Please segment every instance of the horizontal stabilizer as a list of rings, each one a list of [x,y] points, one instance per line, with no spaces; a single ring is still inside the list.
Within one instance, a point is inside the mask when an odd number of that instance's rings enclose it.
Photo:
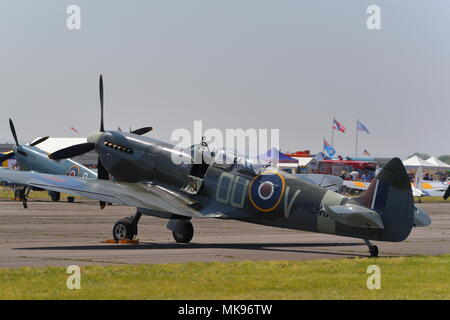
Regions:
[[[342,205],[331,206],[327,208],[326,213],[328,213],[331,218],[340,223],[354,227],[373,228],[379,229],[383,229],[384,227],[381,217],[378,213],[372,210],[358,205],[352,204],[348,204]]]
[[[426,212],[417,207],[414,207],[414,219],[413,221],[414,227],[422,227],[427,226],[431,224],[431,219]]]

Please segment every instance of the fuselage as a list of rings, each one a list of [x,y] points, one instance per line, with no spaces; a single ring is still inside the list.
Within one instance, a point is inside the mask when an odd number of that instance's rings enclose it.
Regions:
[[[78,163],[70,159],[58,160],[52,160],[48,158],[48,154],[44,151],[34,146],[20,145],[13,148],[17,162],[21,170],[26,171],[32,171],[51,174],[76,176],[88,178],[97,178],[97,174],[93,171]]]

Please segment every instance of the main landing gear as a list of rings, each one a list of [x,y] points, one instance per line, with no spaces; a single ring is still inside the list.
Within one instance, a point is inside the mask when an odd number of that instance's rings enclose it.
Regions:
[[[116,222],[113,228],[113,234],[114,240],[118,241],[123,240],[127,240],[125,239],[132,240],[138,233],[138,229],[137,225],[142,215],[139,211],[137,211],[134,216],[131,216],[120,220]]]
[[[14,195],[15,200],[18,200],[22,202],[24,209],[27,209],[27,200],[30,190],[29,188],[20,188],[15,190]]]
[[[365,242],[369,249],[369,254],[370,252],[371,257],[377,257],[379,252],[378,247],[376,245],[372,245],[370,241],[368,239],[364,239]]]
[[[134,215],[120,220],[116,222],[113,228],[113,234],[114,240],[118,241],[123,240],[133,240],[138,233],[138,223],[142,215],[138,210]],[[172,231],[173,236],[174,240],[178,243],[188,243],[192,240],[194,233],[194,228],[192,224],[189,220],[175,219],[170,219],[167,225],[167,228]]]
[[[193,226],[191,222],[186,220],[177,220],[178,227],[172,231],[173,237],[177,243],[189,243],[192,239],[194,234],[194,230]]]
[[[57,202],[59,201],[61,196],[59,192],[53,191],[49,191],[48,193],[50,197],[53,202]]]

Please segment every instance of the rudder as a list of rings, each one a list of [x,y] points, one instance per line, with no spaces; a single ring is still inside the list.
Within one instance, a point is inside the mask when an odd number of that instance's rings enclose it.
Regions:
[[[355,199],[356,202],[379,213],[383,221],[384,227],[380,232],[380,239],[377,240],[398,242],[406,239],[409,235],[413,226],[414,212],[414,206],[411,188],[410,181],[405,168],[399,158],[392,158],[384,167],[370,185],[366,192],[359,197]]]

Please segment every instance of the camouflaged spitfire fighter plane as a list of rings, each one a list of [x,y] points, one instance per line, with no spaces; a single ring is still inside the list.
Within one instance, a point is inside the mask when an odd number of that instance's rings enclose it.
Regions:
[[[135,215],[118,221],[113,228],[114,239],[131,239],[139,233],[137,226],[142,214],[168,219],[167,227],[172,231],[174,239],[181,244],[190,242],[194,234],[191,218],[209,218],[232,219],[270,226],[331,234],[363,239],[369,248],[371,256],[378,256],[378,248],[370,240],[398,242],[406,239],[414,226],[426,226],[431,222],[426,213],[414,207],[409,179],[400,158],[393,158],[378,175],[367,191],[358,197],[353,198],[328,190],[271,166],[257,167],[244,158],[240,158],[226,152],[210,153],[203,144],[193,150],[177,150],[172,145],[150,138],[140,136],[147,128],[131,134],[118,131],[105,131],[103,123],[103,82],[100,76],[101,122],[99,131],[88,137],[87,142],[60,150],[48,155],[54,159],[70,158],[92,150],[98,153],[98,180],[42,174],[31,172],[16,172],[0,169],[0,178],[51,190],[99,200],[102,208],[109,202],[137,207]],[[109,175],[113,176],[113,181],[109,181]]]
[[[58,161],[52,160],[48,158],[48,154],[36,146],[49,138],[48,136],[37,139],[28,145],[23,145],[19,144],[15,128],[12,120],[9,118],[10,129],[16,144],[12,151],[0,156],[0,163],[9,159],[15,156],[17,162],[21,170],[63,175],[76,176],[87,178],[97,178],[97,174],[91,170],[76,162],[70,159],[66,159]],[[27,197],[31,188],[27,184],[23,185],[15,185],[15,196],[21,200],[25,208],[27,207]],[[55,191],[49,191],[49,195],[53,201],[59,201],[60,197],[60,193]],[[69,202],[73,202],[75,198],[71,197],[67,197]]]

